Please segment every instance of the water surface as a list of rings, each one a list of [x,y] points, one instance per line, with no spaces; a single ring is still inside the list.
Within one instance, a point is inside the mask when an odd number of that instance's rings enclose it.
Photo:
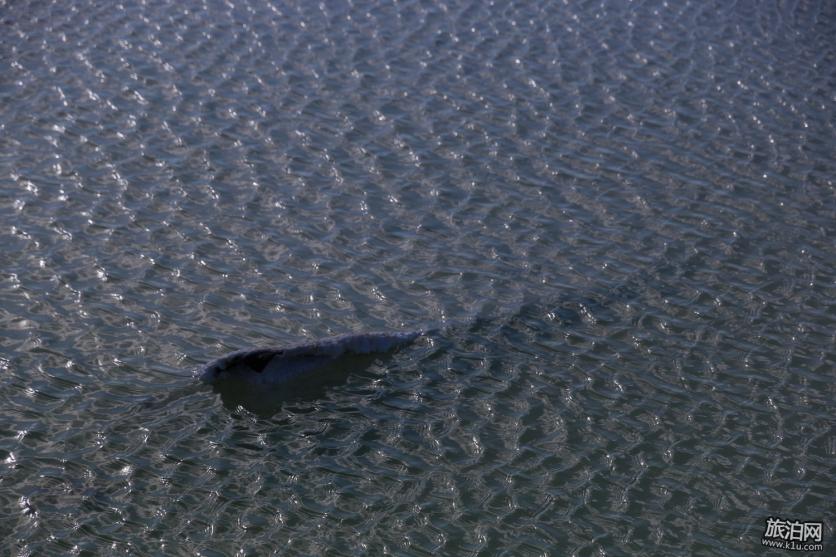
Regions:
[[[836,433],[836,282],[835,225],[836,11],[830,2],[397,2],[57,2],[0,2],[0,446],[0,546],[7,554],[396,555],[758,555],[767,516],[824,522],[824,549],[833,546]],[[353,362],[294,393],[253,393],[197,385],[189,375],[202,364],[230,350],[367,330],[408,330],[446,324],[444,331],[390,355]]]

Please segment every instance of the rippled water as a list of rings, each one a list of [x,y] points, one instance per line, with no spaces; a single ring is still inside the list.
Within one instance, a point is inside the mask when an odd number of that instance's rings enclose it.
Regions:
[[[836,363],[836,172],[836,10],[833,3],[575,2],[352,3],[151,2],[0,2],[0,374],[0,542],[4,553],[26,555],[92,554],[483,555],[758,555],[766,517],[824,521],[824,549],[833,549]],[[367,330],[405,330],[448,324],[444,331],[387,356],[343,362],[346,368],[292,393],[242,392],[197,384],[189,374],[203,363],[230,350]]]

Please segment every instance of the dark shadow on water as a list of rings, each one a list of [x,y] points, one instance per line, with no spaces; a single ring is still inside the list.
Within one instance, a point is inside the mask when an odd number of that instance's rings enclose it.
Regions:
[[[270,417],[279,412],[285,404],[311,402],[324,398],[333,390],[345,384],[351,375],[365,370],[376,362],[386,362],[392,355],[370,354],[371,355],[349,355],[341,357],[326,365],[296,378],[273,385],[256,384],[242,380],[232,379],[217,382],[212,385],[213,392],[219,394],[225,407],[231,411],[235,411],[240,407],[260,417]]]

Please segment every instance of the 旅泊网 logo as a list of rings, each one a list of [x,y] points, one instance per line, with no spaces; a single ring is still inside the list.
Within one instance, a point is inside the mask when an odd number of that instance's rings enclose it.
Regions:
[[[762,537],[762,546],[799,551],[823,551],[822,536],[822,522],[801,521],[797,520],[768,517],[766,521],[765,531]]]

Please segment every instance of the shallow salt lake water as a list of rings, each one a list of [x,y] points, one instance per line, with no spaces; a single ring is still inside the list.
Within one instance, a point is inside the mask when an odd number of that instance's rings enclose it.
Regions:
[[[836,251],[836,129],[836,10],[831,2],[418,2],[186,2],[0,2],[0,514],[0,549],[10,555],[710,555],[797,554],[761,546],[767,518],[823,522],[824,554],[832,550],[836,484]],[[200,385],[191,374],[209,360],[239,348],[282,345],[349,332],[436,328],[441,330],[391,354],[347,360],[290,391]]]

